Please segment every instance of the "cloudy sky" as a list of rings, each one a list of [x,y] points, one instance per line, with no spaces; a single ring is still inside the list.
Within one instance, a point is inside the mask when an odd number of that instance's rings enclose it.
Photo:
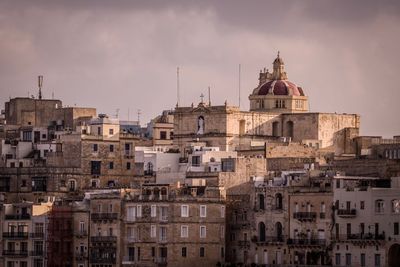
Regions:
[[[176,90],[176,67],[180,66],[181,106],[199,102],[201,93],[207,94],[207,86],[211,87],[212,104],[238,104],[238,65],[241,64],[241,109],[249,109],[248,96],[257,84],[259,70],[265,67],[271,69],[276,53],[280,50],[290,80],[303,87],[310,100],[311,111],[350,113],[360,113],[362,120],[362,135],[382,135],[388,137],[400,134],[400,89],[397,83],[400,67],[400,1],[164,1],[104,0],[82,1],[74,0],[30,1],[0,0],[0,102],[4,103],[11,97],[37,95],[37,75],[44,75],[44,97],[54,97],[63,100],[64,105],[97,107],[98,112],[115,116],[119,108],[119,118],[127,119],[129,109],[130,119],[137,119],[137,109],[142,109],[141,122],[144,123],[164,110],[174,108],[177,101]]]

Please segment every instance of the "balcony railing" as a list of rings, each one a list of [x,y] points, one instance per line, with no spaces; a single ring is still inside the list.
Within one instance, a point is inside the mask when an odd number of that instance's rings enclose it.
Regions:
[[[263,239],[261,239],[258,237],[254,236],[252,240],[253,241],[260,245],[266,244],[283,243],[286,238],[286,237],[282,235],[283,236],[267,236]]]
[[[385,240],[385,234],[383,233],[379,234],[367,233],[358,233],[354,234],[340,235],[339,236],[337,235],[333,238],[337,241],[347,241],[345,240],[352,241],[359,241],[366,240],[364,241],[373,240]]]
[[[167,257],[159,257],[155,259],[156,263],[161,264],[166,264],[167,262]]]
[[[117,241],[117,237],[115,236],[92,236],[91,238],[91,242],[115,242]]]
[[[44,237],[44,233],[42,232],[38,232],[36,233],[30,233],[30,237],[32,238],[39,239],[43,239]]]
[[[77,253],[75,255],[75,259],[78,261],[82,261],[86,259],[87,258],[87,254],[82,252]]]
[[[316,212],[294,212],[293,214],[293,218],[302,221],[312,221],[316,219]]]
[[[305,238],[303,238],[297,239],[297,238],[295,239],[288,239],[287,242],[288,245],[306,245],[311,246],[309,245],[320,246],[325,246],[326,244],[326,239]]]
[[[29,235],[29,233],[27,232],[4,232],[3,234],[3,238],[14,239],[27,239]]]
[[[83,231],[76,231],[75,234],[76,237],[84,237],[88,236],[88,232],[85,230],[81,230]]]
[[[134,260],[135,260],[134,255],[127,255],[129,256],[124,256],[122,262],[123,265],[129,264],[133,264]]]
[[[28,255],[28,251],[14,250],[3,250],[3,256],[14,257],[27,257]]]
[[[337,215],[340,217],[352,217],[356,216],[356,209],[338,209],[337,211]]]
[[[94,220],[116,220],[118,217],[118,213],[92,213],[91,215],[91,219]]]
[[[116,264],[116,258],[111,258],[113,257],[107,258],[102,258],[97,256],[99,255],[91,255],[90,260],[91,263],[98,263],[102,264],[100,263],[109,264]]]
[[[5,216],[5,220],[30,220],[31,217],[30,214],[6,214]]]
[[[242,241],[238,241],[238,245],[241,247],[250,247],[250,241],[246,240],[240,240]]]
[[[39,256],[41,257],[45,255],[45,252],[42,250],[33,250],[35,251],[31,251],[30,254],[32,256]]]

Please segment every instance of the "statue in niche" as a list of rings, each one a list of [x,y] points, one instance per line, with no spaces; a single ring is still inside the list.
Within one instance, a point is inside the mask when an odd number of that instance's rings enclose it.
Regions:
[[[197,134],[200,135],[204,134],[204,117],[202,116],[201,115],[198,119],[198,125]]]

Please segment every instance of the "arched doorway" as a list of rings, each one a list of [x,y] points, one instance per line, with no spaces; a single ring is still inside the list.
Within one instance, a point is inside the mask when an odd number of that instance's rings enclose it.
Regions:
[[[265,237],[266,239],[265,232],[265,226],[264,222],[260,222],[258,225],[259,239],[260,242],[265,242]]]
[[[276,235],[278,241],[283,241],[283,233],[282,224],[279,222],[278,221],[275,225]]]
[[[291,121],[287,121],[289,122],[286,122],[287,133],[287,137],[290,137],[292,140],[294,136],[294,123]]]
[[[272,123],[272,136],[277,137],[279,136],[279,122],[276,121]]]
[[[265,208],[265,198],[263,194],[259,194],[258,197],[259,195],[259,208],[260,210],[264,210]]]
[[[400,256],[399,258],[400,252],[400,245],[398,244],[394,244],[390,247],[388,255],[388,266],[391,267],[400,266]]]
[[[282,194],[279,193],[275,195],[275,206],[277,210],[279,210],[283,209]]]

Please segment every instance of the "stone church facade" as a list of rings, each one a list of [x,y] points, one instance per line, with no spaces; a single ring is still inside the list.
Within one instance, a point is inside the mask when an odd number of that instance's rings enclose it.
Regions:
[[[296,142],[315,146],[319,149],[324,149],[339,155],[353,152],[348,144],[353,137],[358,136],[360,125],[360,116],[355,114],[319,113],[308,111],[308,98],[301,87],[288,80],[284,67],[284,63],[279,54],[273,63],[273,72],[264,71],[260,72],[259,84],[249,97],[250,103],[250,111],[241,111],[239,107],[227,105],[213,106],[202,101],[197,106],[185,107],[176,107],[174,113],[174,143],[183,153],[186,143],[196,141],[204,142],[209,146],[215,146],[224,151],[231,151],[250,148],[252,144],[263,142]]]

